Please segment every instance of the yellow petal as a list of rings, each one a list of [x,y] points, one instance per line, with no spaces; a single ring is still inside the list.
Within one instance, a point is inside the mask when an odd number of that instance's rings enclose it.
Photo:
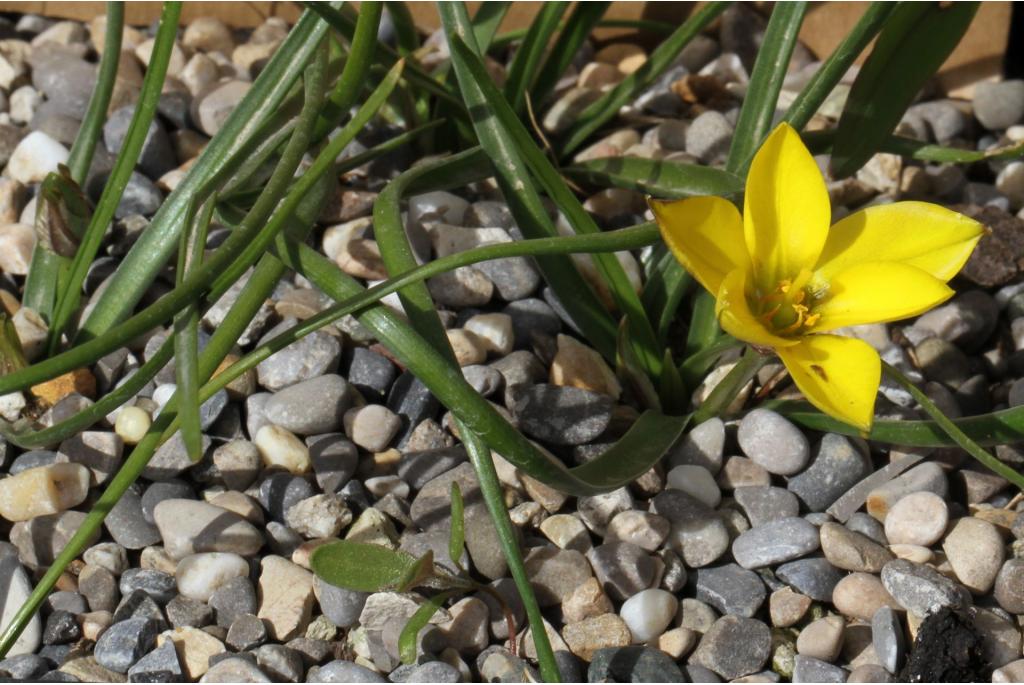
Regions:
[[[721,327],[737,339],[756,345],[768,347],[783,347],[798,344],[798,339],[784,338],[773,334],[757,318],[750,309],[746,296],[746,288],[747,272],[742,269],[736,269],[728,274],[723,281],[717,297],[716,310]]]
[[[985,230],[981,223],[935,204],[913,201],[874,206],[854,213],[838,222],[831,228],[818,264],[818,274],[827,279],[854,264],[880,261],[903,262],[919,268],[944,282],[949,280],[962,268]]]
[[[803,268],[814,269],[826,239],[831,218],[830,202],[824,180],[817,165],[797,133],[787,124],[780,124],[768,137],[753,159],[747,181],[743,216],[745,241],[754,266],[758,284],[769,290],[782,280],[795,278]]]
[[[709,196],[672,201],[650,200],[649,204],[655,216],[665,243],[682,266],[688,271],[712,294],[717,293],[722,281],[728,273],[737,268],[746,268],[749,261],[743,241],[742,219],[736,207],[730,202],[719,197]]]
[[[875,402],[881,375],[881,363],[878,353],[864,341],[835,335],[812,335],[804,338],[798,345],[776,350],[796,384],[808,401],[826,414],[850,424],[865,432],[870,430]]]
[[[900,262],[868,262],[853,265],[837,274],[829,282],[829,289],[822,302],[815,304],[812,310],[821,317],[813,329],[817,331],[833,330],[845,326],[893,321],[919,315],[951,297],[955,293],[945,283],[919,268]]]

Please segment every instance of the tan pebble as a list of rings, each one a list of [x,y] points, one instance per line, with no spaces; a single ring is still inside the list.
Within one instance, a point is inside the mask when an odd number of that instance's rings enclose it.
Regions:
[[[696,644],[698,639],[698,634],[694,631],[687,628],[678,627],[669,630],[665,632],[653,641],[653,646],[669,655],[674,660],[678,660],[690,653]]]
[[[314,574],[282,557],[270,554],[262,559],[259,583],[259,604],[258,617],[267,623],[270,636],[276,641],[283,642],[303,635],[311,619],[314,601],[313,584]]]
[[[614,608],[610,600],[604,592],[596,578],[591,577],[575,588],[562,603],[562,609],[564,618],[567,623],[577,623],[586,619],[612,612]]]
[[[905,559],[920,564],[925,564],[931,562],[935,556],[929,548],[919,545],[899,544],[889,545],[889,550],[898,558]]]
[[[748,487],[767,486],[771,485],[770,474],[762,466],[745,457],[733,456],[726,460],[721,471],[718,476],[717,481],[723,490],[733,490],[740,487]]]
[[[562,635],[571,652],[586,662],[590,662],[595,652],[601,648],[622,647],[629,645],[631,641],[631,634],[625,622],[618,615],[611,613],[607,613],[602,615],[585,619],[583,621],[567,624],[562,631]]]
[[[994,671],[991,679],[992,683],[1017,683],[1024,682],[1024,659],[1019,659],[1002,666]]]
[[[176,574],[177,562],[168,555],[162,546],[151,546],[143,549],[140,555],[140,568],[158,570],[172,575]]]
[[[97,641],[102,634],[113,622],[113,616],[111,612],[107,611],[94,611],[81,614],[77,618],[82,630],[82,637],[88,640]]]
[[[258,524],[264,524],[263,511],[259,503],[251,497],[241,492],[228,490],[217,494],[208,500],[210,504],[235,513],[241,516],[251,523]]]
[[[62,664],[58,670],[76,678],[78,682],[117,683],[123,683],[127,681],[127,676],[117,673],[98,664],[93,656],[70,658]]]
[[[31,388],[31,392],[42,402],[50,407],[72,393],[77,393],[89,398],[96,398],[96,380],[92,373],[86,368],[80,368],[66,373]]]
[[[802,619],[812,604],[811,598],[795,591],[787,586],[772,593],[769,599],[769,607],[773,625],[782,628],[794,625]]]
[[[961,583],[976,594],[985,594],[991,589],[1005,559],[1005,551],[1003,538],[994,524],[972,517],[966,517],[957,520],[943,542],[943,548],[950,565]]]
[[[192,681],[199,679],[209,668],[209,661],[211,657],[226,651],[224,644],[215,637],[204,631],[196,628],[183,626],[161,633],[157,638],[157,645],[161,646],[168,640],[172,641],[182,666],[184,674]]]
[[[583,522],[575,516],[568,514],[558,514],[549,517],[540,523],[540,531],[559,548],[575,550],[584,553],[592,547],[590,536]]]
[[[257,374],[255,369],[249,369],[238,377],[228,383],[225,388],[230,398],[238,400],[243,400],[256,392],[257,380]],[[213,375],[215,377],[231,366],[233,364],[241,358],[235,354],[228,354],[221,363]]]
[[[311,464],[308,447],[291,432],[271,423],[260,428],[256,435],[254,442],[260,452],[266,467],[281,467],[293,474],[300,475],[310,470]]]
[[[614,373],[599,353],[570,336],[559,334],[557,338],[557,351],[551,366],[549,378],[551,383],[555,385],[576,387],[611,396],[614,400],[620,398],[622,387]]]
[[[90,471],[83,466],[75,463],[58,463],[25,470],[13,476],[0,480],[0,515],[10,521],[26,521],[39,516],[54,514],[73,508],[85,500],[88,495],[90,482]]]
[[[346,273],[354,277],[369,280],[385,280],[388,276],[377,241],[369,239],[358,238],[347,241],[341,248],[335,260],[339,267]]]
[[[121,437],[125,444],[132,445],[137,444],[147,433],[152,423],[151,415],[136,405],[123,408],[118,412],[114,427],[117,434]]]
[[[925,546],[930,546],[939,540],[945,531],[948,523],[948,507],[942,498],[931,492],[922,491],[909,494],[901,498],[889,511],[885,518],[885,534],[891,544],[915,544]]]
[[[843,642],[845,627],[845,621],[841,616],[831,615],[813,621],[800,632],[797,640],[796,647],[799,654],[829,662],[834,661],[839,654]]]
[[[312,570],[310,563],[311,556],[314,550],[323,545],[340,540],[333,536],[332,538],[319,538],[305,541],[295,549],[291,557],[292,562],[308,570]]]
[[[448,340],[455,355],[457,363],[461,366],[466,366],[483,363],[486,359],[486,351],[483,341],[473,332],[463,329],[449,329],[447,333]]]
[[[883,606],[889,606],[898,610],[903,610],[884,588],[879,577],[868,573],[856,572],[841,579],[834,588],[832,600],[837,610],[845,616],[870,621],[877,609]]]

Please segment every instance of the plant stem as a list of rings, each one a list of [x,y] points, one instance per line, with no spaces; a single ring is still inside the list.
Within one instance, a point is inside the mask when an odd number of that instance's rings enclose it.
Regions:
[[[1018,472],[1002,462],[988,452],[969,437],[948,417],[938,408],[932,400],[898,369],[883,361],[882,366],[885,373],[910,393],[922,408],[952,440],[988,469],[1010,482],[1024,491],[1024,475]]]
[[[767,357],[759,353],[752,347],[748,347],[737,363],[716,386],[705,401],[693,415],[693,424],[697,425],[711,418],[722,414],[725,410],[735,399],[745,384],[751,380],[767,360]]]

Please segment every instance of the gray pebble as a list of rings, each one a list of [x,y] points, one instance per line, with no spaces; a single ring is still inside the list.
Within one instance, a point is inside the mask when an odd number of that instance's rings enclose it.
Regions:
[[[217,624],[225,628],[229,628],[237,617],[244,614],[256,614],[258,609],[257,595],[251,579],[244,577],[235,577],[220,585],[210,598],[208,604],[214,610]]]
[[[740,565],[749,569],[757,568],[789,561],[807,555],[819,548],[819,536],[817,528],[811,523],[799,517],[792,517],[771,522],[751,529],[741,534],[733,543],[732,548],[733,556]]]
[[[162,645],[154,649],[137,661],[127,672],[129,682],[138,683],[161,683],[182,682],[183,674],[178,656],[173,641],[167,639]]]
[[[996,83],[979,83],[974,92],[973,102],[974,114],[985,128],[994,131],[1003,130],[1019,122],[1024,116],[1024,81],[1018,80],[1009,80]]]
[[[794,493],[807,507],[810,511],[817,512],[825,511],[832,503],[859,481],[871,472],[871,465],[866,455],[850,438],[830,433],[822,437],[812,462],[804,471],[788,480],[787,489]]]
[[[312,683],[384,683],[389,682],[384,677],[364,667],[349,661],[336,660],[318,668],[311,669],[305,682]]]
[[[305,441],[310,453],[310,458],[317,483],[325,493],[338,493],[348,483],[355,473],[358,461],[358,449],[343,433],[331,433],[307,438]]]
[[[56,645],[72,643],[81,638],[81,629],[73,613],[57,609],[48,616],[43,630],[42,641],[44,645]]]
[[[752,617],[764,602],[767,596],[765,585],[758,575],[733,563],[721,566],[697,569],[693,576],[696,589],[696,598],[718,609],[722,613],[745,617]]]
[[[180,432],[176,432],[173,436],[161,445],[142,472],[142,477],[155,481],[161,481],[174,478],[195,465],[189,455]],[[210,437],[204,434],[201,437],[201,450],[204,455],[212,444]]]
[[[353,590],[332,585],[318,577],[314,581],[316,594],[322,612],[332,623],[340,628],[350,628],[356,624],[368,597],[369,593]]]
[[[16,475],[28,469],[50,465],[57,463],[58,453],[50,450],[30,450],[19,455],[13,460],[8,468],[9,475]]]
[[[846,683],[848,672],[843,668],[815,658],[798,654],[795,658],[792,679],[793,683]]]
[[[622,601],[652,586],[656,573],[655,560],[641,548],[630,543],[620,542],[613,542],[597,546],[588,551],[586,557],[590,563],[598,580],[612,598]]]
[[[599,437],[610,424],[613,400],[608,396],[573,387],[539,384],[525,391],[516,406],[515,413],[522,429],[534,438],[557,445],[577,445],[592,441]]]
[[[154,118],[150,124],[137,163],[138,168],[150,178],[155,180],[177,166],[175,153],[168,137],[158,118]],[[103,127],[103,139],[105,146],[110,153],[117,154],[120,150],[126,137],[135,109],[132,104],[116,110],[109,115]]]
[[[159,502],[168,499],[196,499],[196,495],[191,486],[184,481],[177,479],[171,479],[166,481],[154,483],[147,487],[141,498],[141,504],[143,517],[148,523],[156,525],[153,515],[153,510]]]
[[[403,453],[398,465],[397,474],[401,479],[408,483],[413,490],[419,490],[429,481],[454,468],[468,459],[464,448],[460,445],[453,447]]]
[[[431,661],[416,666],[410,671],[405,676],[401,682],[414,683],[456,683],[460,681],[461,677],[459,670],[445,662],[437,661]]]
[[[155,643],[157,635],[161,630],[158,622],[143,618],[135,618],[113,624],[103,632],[96,644],[94,650],[95,659],[101,666],[117,673],[126,673],[132,665],[148,652]]]
[[[736,488],[733,494],[737,502],[742,508],[752,527],[757,527],[770,522],[785,518],[798,516],[799,510],[799,502],[793,493],[785,489],[772,486],[749,486]]]
[[[237,616],[231,623],[226,636],[226,644],[235,650],[241,652],[251,650],[266,642],[268,635],[266,627],[262,620],[249,613],[244,613]]]
[[[347,375],[348,382],[357,389],[368,402],[381,402],[386,398],[389,390],[397,375],[397,369],[393,363],[384,356],[365,347],[355,347]]]
[[[728,151],[733,132],[733,128],[723,114],[714,110],[709,110],[702,113],[695,118],[686,132],[686,152],[696,157],[705,163],[711,163],[723,157]]]
[[[180,595],[178,595],[169,602],[165,608],[168,621],[172,627],[189,627],[200,628],[210,625],[214,622],[214,611],[207,603]]]
[[[903,628],[898,614],[890,607],[882,606],[873,615],[871,624],[872,632],[872,645],[876,655],[882,665],[889,673],[896,674],[902,664],[906,648]]]
[[[342,349],[339,339],[322,331],[315,331],[292,344],[263,361],[257,367],[257,374],[260,385],[270,391],[275,392],[293,384],[333,372],[337,369]],[[295,325],[298,321],[290,316],[265,334],[257,344],[260,345]]]
[[[881,573],[882,584],[889,593],[901,606],[922,618],[938,608],[945,607],[957,608],[971,605],[970,595],[967,590],[928,566],[911,562],[903,559],[896,559],[886,564]]]
[[[299,654],[286,646],[277,644],[265,644],[255,650],[258,667],[275,682],[298,682],[302,679],[304,672],[302,660]]]
[[[290,508],[299,502],[316,494],[315,488],[304,478],[283,472],[276,472],[268,475],[260,484],[258,494],[258,501],[274,521],[283,522],[285,513]]]
[[[112,616],[115,623],[134,618],[144,618],[156,621],[166,628],[166,622],[163,612],[151,596],[140,588],[124,594]]]
[[[806,437],[794,424],[775,412],[767,409],[754,409],[743,418],[739,425],[737,436],[740,447],[747,456],[771,473],[786,476],[797,473],[803,469],[810,457],[810,447]]]
[[[387,401],[387,407],[394,413],[403,418],[404,430],[400,431],[397,444],[400,448],[404,445],[412,431],[420,422],[428,418],[434,418],[440,409],[440,403],[425,384],[409,371],[405,371],[396,380],[391,387]]]
[[[291,385],[273,394],[263,407],[264,414],[269,421],[299,435],[325,434],[340,429],[342,424],[342,415],[352,406],[353,394],[347,381],[336,374],[327,374]]]
[[[684,682],[685,680],[679,668],[669,656],[659,650],[641,646],[601,648],[594,653],[587,671],[587,681],[593,683],[608,682],[629,683]]]
[[[120,579],[119,588],[122,595],[127,595],[136,590],[141,590],[154,599],[158,604],[165,605],[177,594],[177,587],[175,577],[160,570],[141,568],[132,568],[124,572]]]
[[[776,576],[799,592],[817,601],[831,602],[833,590],[845,574],[833,566],[823,556],[814,558],[800,559],[780,565],[775,571]]]
[[[652,500],[651,512],[667,518],[672,523],[668,539],[669,546],[681,554],[687,565],[693,567],[703,567],[720,558],[729,548],[730,538],[728,529],[720,516],[712,509],[702,502],[680,490],[669,489],[661,492]]]
[[[5,658],[0,663],[0,671],[6,674],[15,681],[27,681],[39,679],[50,669],[50,665],[45,657],[35,654],[20,654]]]
[[[136,484],[127,490],[114,506],[104,520],[104,525],[114,540],[126,549],[137,550],[159,543],[161,539],[159,531],[154,524],[147,520],[144,513],[142,498],[139,493],[138,485]],[[189,496],[194,497],[190,490]]]
[[[515,339],[515,347],[520,348],[530,348],[537,335],[543,336],[554,337],[561,331],[561,321],[553,309],[543,300],[536,298],[525,298],[510,302],[502,311],[511,317]]]
[[[759,671],[767,661],[771,650],[771,632],[767,625],[757,620],[735,616],[723,616],[705,633],[690,660],[713,671],[726,680],[732,680]]]
[[[163,201],[163,194],[154,183],[140,173],[133,171],[123,192],[119,203],[115,211],[115,218],[121,219],[132,215],[151,216],[159,209]]]
[[[681,465],[689,465],[702,466],[715,476],[721,470],[726,436],[724,423],[719,418],[715,417],[700,424],[685,434],[670,450],[668,454],[668,467],[672,468]]]
[[[78,585],[79,592],[84,596],[88,603],[91,611],[107,611],[112,612],[116,609],[120,596],[117,580],[110,571],[102,567],[86,565],[79,574]]]

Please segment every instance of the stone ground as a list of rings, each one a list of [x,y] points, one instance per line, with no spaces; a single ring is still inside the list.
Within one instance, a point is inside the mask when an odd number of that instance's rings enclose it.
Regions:
[[[762,394],[793,397],[792,385],[770,364],[743,394],[747,413],[699,425],[657,467],[629,486],[602,496],[573,498],[552,491],[498,459],[499,471],[553,643],[568,681],[773,681],[1024,680],[1021,635],[1024,599],[1024,508],[1012,489],[955,449],[905,450],[801,429],[757,403]],[[526,624],[465,454],[437,400],[350,319],[281,351],[203,406],[206,457],[192,466],[179,440],[169,441],[107,519],[103,533],[68,571],[0,670],[7,678],[55,681],[442,682],[537,678],[531,641],[520,634],[521,657],[510,652],[508,628],[495,602],[484,594],[451,601],[423,632],[417,665],[399,665],[396,637],[425,595],[352,592],[317,581],[307,567],[311,549],[322,540],[341,536],[420,554],[431,548],[442,567],[453,567],[447,556],[448,484],[457,479],[466,495],[468,556],[462,564],[512,603],[520,632]],[[912,322],[853,330],[914,379],[951,416],[967,416],[1024,403],[1024,286],[1017,275],[1024,250],[1024,161],[981,163],[965,167],[914,163],[879,154],[854,178],[829,183],[836,218],[867,204],[917,197],[957,207],[992,228],[958,281],[956,299]],[[619,436],[636,412],[610,368],[576,335],[530,261],[518,258],[462,269],[429,282],[468,380],[528,434],[571,463],[585,461]],[[0,21],[0,292],[5,309],[16,311],[33,239],[34,192],[45,174],[66,158],[91,88],[104,19],[84,25],[25,15]],[[0,444],[6,478],[0,481],[0,607],[7,622],[174,388],[169,367],[124,408],[79,435],[42,451]],[[106,244],[85,285],[92,298],[287,31],[274,19],[247,35],[201,19],[181,32],[160,109]],[[661,80],[622,111],[616,126],[577,158],[630,155],[714,164],[723,162],[764,21],[746,6],[736,6],[709,35],[698,36]],[[1024,139],[1024,81],[979,86],[974,102],[945,100],[933,92],[909,109],[899,131],[923,140],[980,150]],[[415,161],[409,152],[352,172],[321,218],[316,243],[347,272],[370,282],[385,277],[372,231],[371,204],[387,180]],[[494,194],[434,193],[409,199],[407,230],[436,256],[519,235],[505,204]],[[159,332],[63,383],[0,398],[6,420],[47,405],[41,424],[56,422],[117,386],[157,349],[167,332]],[[540,121],[549,134],[563,129],[585,103],[645,62],[641,48],[620,44],[581,52]],[[150,49],[150,31],[128,31],[113,104],[87,190],[95,200],[124,136]],[[326,307],[330,302],[302,278],[288,277],[239,344],[243,349]],[[638,194],[610,189],[587,198],[587,206],[607,228],[641,222],[646,207]],[[877,410],[886,417],[921,417],[907,393],[886,385]],[[783,91],[784,107],[817,65],[800,45]],[[13,316],[28,355],[40,358],[39,318],[22,308]],[[849,86],[826,101],[811,128],[834,123]],[[1024,461],[1021,445],[999,445],[997,455],[1018,469]],[[643,253],[621,255],[628,273],[641,284]],[[231,293],[202,319],[208,330],[222,322]],[[394,133],[379,127],[368,131],[352,152]],[[433,36],[434,60],[444,57],[443,40]],[[585,276],[596,277],[592,262],[578,259]]]

